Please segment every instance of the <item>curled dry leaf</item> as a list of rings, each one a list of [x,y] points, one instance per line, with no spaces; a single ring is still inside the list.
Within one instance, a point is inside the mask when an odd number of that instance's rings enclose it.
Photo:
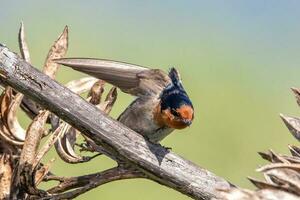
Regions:
[[[24,141],[25,139],[26,132],[21,126],[18,120],[17,115],[17,110],[19,107],[21,103],[23,98],[23,94],[19,93],[17,93],[15,97],[10,103],[7,113],[7,116],[2,116],[7,119],[6,120],[8,128],[11,133],[16,139],[20,141]]]
[[[98,156],[102,154],[103,153],[99,153],[92,156],[84,156],[78,155],[75,151],[75,149],[76,139],[78,135],[78,131],[74,128],[73,127],[69,127],[69,129],[65,135],[63,136],[62,140],[57,140],[59,141],[55,144],[60,145],[55,149],[59,149],[60,150],[59,153],[63,153],[64,154],[60,155],[63,160],[69,163],[73,163],[72,164],[87,162]]]
[[[17,141],[16,139],[12,138],[9,136],[9,132],[5,127],[1,121],[0,123],[0,138],[4,141],[5,141],[9,144],[17,146],[21,146],[25,143],[23,142]]]
[[[0,100],[0,105],[1,111],[0,113],[1,117],[0,128],[0,132],[1,138],[11,144],[21,146],[19,145],[23,145],[23,143],[25,136],[25,131],[22,129],[17,120],[13,114],[16,110],[18,102],[21,98],[21,94],[17,94],[18,96],[17,100],[15,101],[16,96],[14,96],[12,88],[8,87],[7,86],[1,95]]]
[[[48,54],[44,65],[43,72],[49,76],[54,79],[59,66],[58,64],[53,62],[52,60],[55,59],[62,58],[66,54],[68,47],[68,27],[66,26],[62,33],[54,43],[50,50]]]
[[[61,159],[68,163],[74,164],[77,163],[87,162],[87,161],[91,160],[92,157],[82,156],[77,155],[75,152],[72,140],[75,140],[71,137],[76,137],[75,134],[76,129],[71,128],[71,126],[64,122],[63,121],[64,128],[63,126],[62,131],[61,138],[58,139],[55,144],[55,148],[57,152]]]

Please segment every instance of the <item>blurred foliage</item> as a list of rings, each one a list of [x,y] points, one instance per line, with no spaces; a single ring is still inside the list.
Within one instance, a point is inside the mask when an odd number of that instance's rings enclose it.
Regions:
[[[181,72],[185,87],[194,103],[196,111],[194,123],[190,128],[175,132],[163,141],[163,145],[171,147],[176,152],[186,158],[243,187],[252,187],[245,176],[258,176],[253,169],[264,163],[256,153],[270,148],[283,153],[287,151],[286,145],[295,142],[279,118],[279,112],[296,115],[297,107],[289,87],[300,85],[299,73],[300,59],[298,55],[300,51],[299,1],[278,2],[258,1],[195,1],[120,1],[70,1],[48,1],[28,0],[26,1],[1,1],[0,24],[0,42],[17,51],[17,32],[21,19],[25,24],[25,29],[34,67],[42,65],[49,47],[66,25],[70,27],[70,47],[67,56],[94,57],[113,59],[164,69],[176,66]],[[177,192],[146,180],[130,180],[107,184],[80,197],[77,199],[119,199],[189,199]],[[99,171],[114,164],[106,158],[99,158],[89,163],[75,166],[57,161],[52,170],[58,174],[68,176]],[[122,93],[113,110],[113,116],[115,117],[134,99]],[[64,83],[82,75],[64,67],[58,75],[58,80]],[[55,152],[51,152],[51,157],[56,156]]]

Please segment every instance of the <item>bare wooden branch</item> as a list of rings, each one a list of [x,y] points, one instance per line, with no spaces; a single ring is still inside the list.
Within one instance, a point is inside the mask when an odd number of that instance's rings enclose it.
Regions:
[[[0,67],[1,81],[17,90],[52,112],[86,135],[96,143],[106,149],[110,154],[123,160],[129,165],[141,171],[149,178],[157,182],[172,188],[196,199],[204,199],[219,198],[219,189],[228,189],[231,187],[229,183],[223,179],[187,160],[186,160],[157,144],[150,143],[141,136],[118,122],[107,116],[100,111],[94,106],[87,102],[79,96],[71,92],[66,88],[39,71],[23,60],[4,46],[0,46]]]

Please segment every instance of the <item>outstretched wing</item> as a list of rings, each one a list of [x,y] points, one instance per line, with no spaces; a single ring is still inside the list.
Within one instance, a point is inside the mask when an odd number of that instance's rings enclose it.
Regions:
[[[81,58],[63,58],[54,60],[57,63],[73,68],[73,69],[90,75],[108,82],[118,87],[123,91],[130,94],[137,96],[151,95],[155,95],[160,94],[163,89],[171,82],[171,80],[168,75],[161,70],[157,69],[151,69],[144,67],[132,64],[110,60],[103,59]]]

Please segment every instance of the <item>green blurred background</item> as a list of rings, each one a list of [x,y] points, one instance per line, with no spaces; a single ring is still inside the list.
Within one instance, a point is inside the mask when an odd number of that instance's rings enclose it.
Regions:
[[[188,129],[176,131],[163,141],[163,145],[172,147],[175,152],[240,186],[249,188],[253,187],[247,182],[246,176],[258,177],[255,168],[264,163],[256,153],[270,148],[283,153],[287,151],[287,145],[296,143],[279,118],[279,112],[299,116],[298,108],[289,87],[300,86],[300,50],[299,1],[202,1],[198,0],[192,1],[142,1],[134,0],[102,1],[98,0],[82,1],[71,0],[59,1],[55,0],[49,1],[27,0],[29,1],[2,1],[0,16],[0,42],[17,51],[17,33],[20,21],[24,21],[33,64],[41,68],[50,46],[67,24],[70,29],[70,42],[68,56],[93,57],[113,59],[165,69],[175,66],[180,70],[185,87],[194,103],[196,114],[193,125]],[[190,199],[175,191],[146,180],[131,180],[117,182],[105,185],[77,198],[79,199],[155,199]],[[59,175],[71,176],[99,171],[112,166],[113,162],[106,158],[98,158],[90,163],[77,165],[65,164],[57,160],[52,170]],[[128,105],[133,98],[121,93],[112,114],[116,116]],[[61,69],[57,79],[63,83],[83,75],[68,69]],[[49,157],[58,157],[52,151]]]

